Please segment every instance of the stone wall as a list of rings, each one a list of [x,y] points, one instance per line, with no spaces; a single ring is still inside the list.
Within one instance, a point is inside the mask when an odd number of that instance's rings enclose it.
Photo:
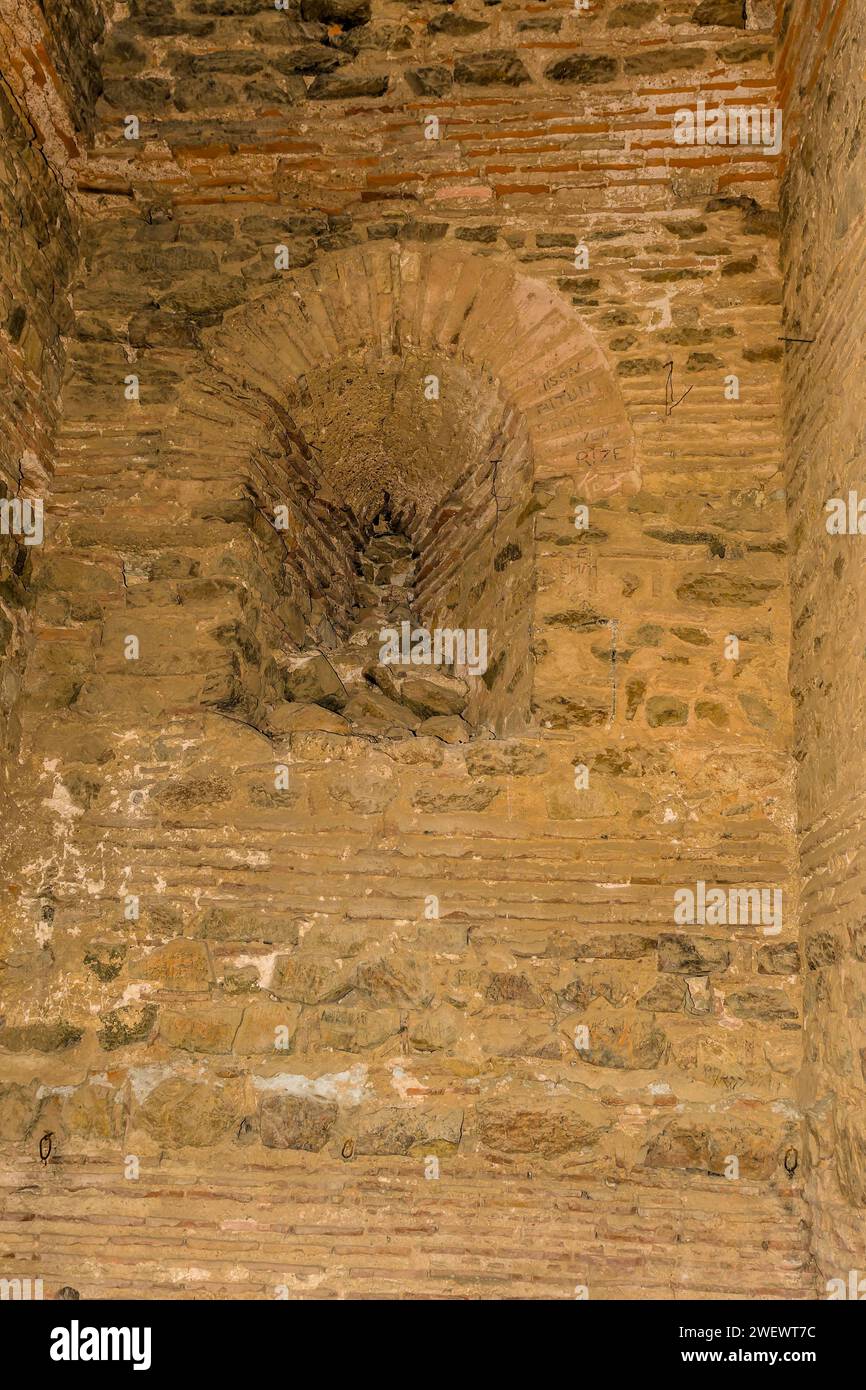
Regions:
[[[41,1135],[52,1133],[54,1167],[95,1164],[111,1212],[129,1155],[146,1175],[247,1173],[262,1193],[300,1163],[316,1210],[334,1190],[369,1223],[368,1183],[396,1183],[417,1202],[486,1207],[452,1278],[475,1291],[505,1200],[485,1197],[500,1177],[528,1210],[604,1198],[605,1181],[630,1184],[661,1213],[677,1191],[704,1235],[731,1219],[731,1255],[715,1284],[706,1247],[680,1265],[661,1214],[658,1257],[629,1288],[730,1292],[742,1267],[767,1297],[808,1288],[799,1199],[802,1139],[796,1087],[801,1048],[792,713],[787,688],[789,613],[780,418],[779,160],[752,146],[677,147],[673,114],[699,101],[775,102],[773,14],[752,0],[593,5],[590,12],[534,6],[307,0],[285,12],[243,0],[131,0],[107,33],[90,139],[70,160],[84,220],[45,544],[33,555],[34,639],[20,712],[19,832],[4,862],[3,1172],[30,1171]],[[383,613],[490,632],[490,663],[482,677],[388,682],[370,642]],[[698,887],[781,894],[782,920],[676,920],[675,894]],[[390,1288],[393,1252],[360,1277],[345,1252],[316,1266],[339,1292]],[[750,1248],[748,1205],[785,1231],[778,1247]],[[604,1297],[616,1288],[600,1257],[593,1274]],[[571,1250],[553,1282],[562,1296],[575,1256]],[[551,1235],[539,1220],[532,1248],[539,1260]],[[92,1287],[127,1287],[104,1267]],[[230,1216],[218,1259],[233,1259]]]
[[[786,334],[805,341],[786,345],[786,410],[789,505],[792,551],[792,689],[795,705],[794,754],[799,767],[798,792],[803,880],[803,955],[805,972],[805,1063],[802,1087],[816,1255],[827,1278],[843,1277],[863,1263],[863,1208],[866,1203],[866,1029],[863,1002],[866,962],[861,896],[863,796],[859,778],[864,737],[863,656],[864,583],[857,507],[863,492],[864,305],[863,300],[864,231],[863,80],[866,21],[857,4],[815,7],[787,5],[781,73],[796,139],[785,180]]]
[[[77,97],[67,91],[58,70],[79,59],[94,64],[90,40],[97,29],[79,34],[77,48],[69,41],[56,42],[43,16],[9,0],[0,5],[0,383],[5,416],[0,441],[0,500],[17,503],[44,501],[53,466],[53,441],[64,358],[63,336],[73,323],[69,292],[77,260],[77,220],[70,202],[69,159],[78,150],[73,131]],[[29,541],[13,515],[0,528],[0,748],[15,747],[17,734],[7,723],[17,698],[26,642],[26,612],[31,575],[32,543],[36,530],[31,512]],[[4,758],[0,786],[0,804],[4,805],[9,789],[9,760]]]
[[[339,251],[180,348],[139,349],[136,365],[141,397],[126,404],[122,374],[129,360],[110,343],[71,346],[51,536],[39,557],[38,645],[28,671],[32,699],[24,705],[37,806],[48,807],[54,847],[21,900],[23,942],[47,909],[51,1014],[26,1022],[35,976],[22,970],[19,1027],[9,1013],[2,1040],[31,1066],[31,1048],[55,1054],[39,1066],[42,1086],[64,1086],[72,1069],[103,1075],[116,1048],[112,1096],[139,1143],[141,1124],[165,1144],[213,1143],[245,1121],[265,1143],[303,1076],[327,1091],[348,1076],[347,1114],[335,1108],[317,1138],[338,1153],[347,1142],[402,1152],[407,1117],[397,1103],[409,1067],[422,1095],[446,1096],[429,1116],[416,1101],[406,1112],[421,1129],[408,1146],[434,1143],[439,1122],[451,1147],[533,1151],[539,1126],[552,1127],[549,1157],[720,1171],[739,1154],[744,1174],[787,1182],[783,1156],[797,1143],[789,1097],[798,1039],[794,922],[690,932],[675,929],[674,892],[699,880],[736,887],[777,885],[792,902],[784,705],[749,717],[757,670],[727,675],[724,644],[733,608],[776,627],[784,651],[782,578],[769,545],[766,579],[719,536],[659,538],[644,533],[630,486],[605,481],[588,532],[576,531],[577,479],[567,473],[588,418],[597,430],[606,413],[627,453],[629,427],[611,374],[596,366],[591,416],[543,388],[557,370],[565,388],[593,380],[593,344],[573,310],[494,261],[459,251]],[[314,392],[293,425],[291,382],[320,360],[354,363],[356,386],[378,323],[401,367],[400,390],[424,407],[423,382],[442,358],[441,394],[426,430],[435,442],[447,404],[457,421],[448,425],[443,463],[426,440],[417,475],[424,485],[414,500],[408,431],[398,477],[384,476],[402,511],[432,502],[434,467],[457,468],[452,435],[459,421],[485,438],[490,409],[477,379],[469,401],[460,400],[448,347],[470,382],[484,369],[527,439],[516,453],[503,441],[497,495],[504,529],[496,543],[479,532],[463,567],[490,592],[507,583],[512,555],[500,543],[532,522],[539,602],[532,621],[534,727],[521,739],[493,739],[467,710],[474,737],[460,745],[392,724],[328,685],[297,685],[297,672],[323,655],[308,584],[281,560],[285,543],[301,563],[314,553],[314,519],[344,539],[342,613],[354,611],[345,488],[364,488],[369,432],[363,390],[353,388],[352,434],[363,442],[328,459],[343,393],[319,406],[328,425],[318,447]],[[300,451],[318,485],[304,511],[294,483],[257,460]],[[140,1121],[135,1076],[165,1066],[170,1108]],[[101,258],[97,228],[88,303],[100,292],[113,310],[115,251]],[[489,688],[498,693],[506,660],[495,645],[499,611],[507,611],[507,586],[483,616],[493,635]],[[626,577],[667,548],[654,567],[658,600]],[[283,498],[292,506],[287,543],[266,519]],[[191,1129],[190,1088],[206,1087],[204,1127]],[[287,1027],[292,1067],[275,1051],[275,1030]],[[645,1118],[625,1132],[613,1121],[622,1106]],[[141,1096],[141,1115],[163,1102],[163,1083]],[[54,1132],[80,1142],[73,1121],[52,1115]],[[524,344],[512,362],[512,324],[519,314]],[[583,1025],[591,1036],[585,1057],[574,1041]],[[363,526],[364,508],[351,491],[352,515]],[[125,916],[127,895],[137,898],[136,921]]]

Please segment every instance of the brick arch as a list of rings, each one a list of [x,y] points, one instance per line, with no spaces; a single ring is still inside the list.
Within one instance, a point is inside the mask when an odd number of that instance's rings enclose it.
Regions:
[[[289,544],[274,566],[305,614],[305,647],[324,624],[344,638],[358,605],[355,580],[360,533],[387,493],[419,554],[417,614],[427,627],[483,628],[489,635],[491,668],[483,683],[476,682],[470,709],[474,722],[511,734],[532,723],[535,665],[531,650],[537,585],[535,574],[535,491],[554,479],[576,498],[590,502],[639,487],[633,435],[615,380],[582,320],[547,286],[518,273],[514,266],[458,247],[403,249],[370,244],[331,254],[315,266],[288,275],[275,291],[241,306],[204,335],[206,363],[188,410],[198,413],[203,395],[222,421],[225,467],[265,516],[282,502],[291,508]],[[438,383],[439,399],[427,402],[423,387],[432,375]]]
[[[633,432],[618,386],[599,347],[578,314],[547,285],[520,273],[512,264],[464,250],[458,246],[400,249],[374,243],[332,254],[313,267],[291,273],[275,293],[239,307],[206,336],[210,364],[231,378],[241,372],[274,400],[286,397],[287,386],[359,352],[383,362],[412,355],[448,361],[497,386],[504,401],[524,419],[536,478],[573,476],[577,492],[589,502],[623,491],[634,492],[641,486]]]

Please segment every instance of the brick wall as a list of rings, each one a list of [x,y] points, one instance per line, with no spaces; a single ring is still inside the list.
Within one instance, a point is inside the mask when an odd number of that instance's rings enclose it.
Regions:
[[[864,1122],[866,1036],[862,1004],[866,967],[860,897],[862,805],[858,766],[863,737],[862,662],[863,581],[854,497],[854,534],[827,531],[833,520],[832,500],[863,494],[862,425],[864,312],[860,294],[864,253],[863,78],[865,25],[858,5],[843,5],[787,6],[781,72],[796,134],[785,181],[786,332],[807,342],[787,344],[785,391],[792,557],[792,689],[795,705],[794,753],[797,763],[803,894],[802,946],[805,972],[805,1059],[802,1083],[816,1254],[827,1279],[860,1267],[863,1254],[862,1220],[866,1189]]]
[[[44,500],[53,465],[53,442],[64,357],[63,336],[73,323],[69,291],[77,259],[77,218],[70,204],[69,158],[78,151],[73,128],[73,103],[55,66],[58,51],[42,16],[9,0],[0,7],[0,361],[0,383],[4,404],[4,425],[0,441],[0,498],[12,502]],[[8,520],[0,536],[0,745],[16,744],[16,728],[6,728],[18,695],[26,638],[25,617],[31,578],[31,545],[25,543],[20,521]],[[4,760],[0,798],[9,793],[8,761]]]

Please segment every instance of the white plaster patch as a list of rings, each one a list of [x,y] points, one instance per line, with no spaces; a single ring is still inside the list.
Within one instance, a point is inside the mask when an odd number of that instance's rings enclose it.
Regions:
[[[773,1112],[795,1120],[802,1118],[802,1112],[796,1104],[787,1100],[779,1099],[772,1103],[770,1108]]]
[[[68,790],[64,785],[61,779],[58,775],[55,780],[54,787],[50,798],[43,798],[42,803],[46,808],[62,820],[69,822],[84,814],[83,809],[75,805]]]
[[[646,331],[652,332],[672,325],[671,291],[668,291],[656,300],[646,300],[646,306],[654,311]]]
[[[170,1066],[164,1064],[147,1067],[131,1068],[128,1073],[134,1097],[139,1104],[143,1102],[152,1091],[163,1081],[172,1077],[174,1073]]]
[[[264,989],[269,988],[272,981],[277,959],[282,952],[275,952],[265,955],[253,955],[245,954],[229,958],[229,964],[237,968],[242,968],[246,966],[251,966],[257,971],[259,988]]]
[[[154,985],[150,982],[133,982],[126,986],[120,1002],[121,1006],[138,1002],[152,992]]]
[[[741,1029],[744,1025],[743,1020],[737,1019],[729,1015],[725,1012],[724,1007],[719,1017],[719,1024],[732,1030],[736,1030]]]
[[[429,1088],[424,1087],[420,1081],[404,1069],[402,1065],[392,1061],[388,1063],[392,1071],[391,1086],[400,1096],[401,1100],[420,1100],[420,1096],[416,1095],[410,1096],[410,1092],[427,1092]]]
[[[270,856],[268,852],[255,850],[240,851],[229,848],[226,852],[227,858],[233,862],[253,868],[267,868],[270,864]]]
[[[357,1064],[345,1072],[326,1074],[314,1079],[300,1074],[282,1073],[268,1077],[253,1077],[253,1083],[258,1090],[275,1091],[297,1096],[311,1096],[321,1099],[331,1100],[344,1105],[359,1105],[368,1095],[367,1077],[369,1068],[364,1064]]]

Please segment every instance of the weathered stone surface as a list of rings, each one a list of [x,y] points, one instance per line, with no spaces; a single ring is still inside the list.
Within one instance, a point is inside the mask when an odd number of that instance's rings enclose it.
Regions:
[[[475,1023],[476,1036],[484,1054],[494,1057],[509,1058],[544,1058],[557,1059],[562,1055],[563,1045],[544,1016],[537,1016],[510,1005],[488,1009],[482,1018]]]
[[[345,997],[352,989],[352,976],[350,967],[336,965],[330,957],[316,957],[308,955],[304,957],[292,956],[277,957],[271,982],[272,991],[281,997],[305,1004],[334,1003]]]
[[[537,1154],[546,1158],[589,1152],[609,1123],[593,1113],[591,1107],[574,1107],[567,1109],[559,1105],[536,1110],[518,1108],[491,1102],[479,1106],[475,1113],[475,1128],[479,1141],[487,1148],[505,1154]]]
[[[102,1048],[109,1051],[144,1042],[151,1036],[157,1019],[158,1009],[154,1004],[129,1004],[110,1011],[102,1016],[102,1026],[98,1032],[97,1037]]]
[[[670,696],[661,695],[652,697],[647,701],[645,706],[647,722],[652,728],[686,724],[688,720],[688,706],[682,701]]]
[[[460,1142],[463,1126],[463,1110],[454,1108],[444,1110],[406,1106],[384,1108],[366,1116],[358,1126],[355,1148],[355,1155],[448,1155],[455,1151]]]
[[[335,802],[361,815],[380,815],[393,800],[395,795],[395,786],[385,770],[362,781],[356,778],[338,778],[330,789],[330,795]]]
[[[452,77],[450,71],[445,67],[433,65],[411,70],[406,73],[407,81],[414,92],[421,95],[442,96],[449,90],[452,84]]]
[[[360,690],[352,696],[345,707],[346,718],[353,722],[370,723],[375,727],[411,730],[417,729],[420,722],[419,716],[396,701],[391,699],[379,690],[369,688]]]
[[[433,1052],[452,1048],[462,1030],[463,1020],[460,1011],[447,1004],[411,1016],[409,1023],[409,1040],[412,1048],[422,1052]]]
[[[450,11],[446,11],[429,22],[427,26],[428,30],[431,34],[445,34],[457,37],[462,37],[479,32],[489,27],[488,22],[471,19],[467,16],[461,15]]]
[[[338,733],[348,733],[350,729],[349,721],[319,704],[312,704],[287,702],[270,709],[268,716],[268,729],[275,735],[286,735],[298,731],[302,732],[315,731]]]
[[[371,17],[371,9],[370,0],[301,0],[301,16],[306,21],[316,21],[328,24],[336,24],[348,29],[368,23]]]
[[[120,1139],[125,1118],[122,1105],[122,1098],[105,1079],[100,1077],[94,1083],[65,1088],[45,1096],[40,1105],[35,1127],[42,1131],[49,1131],[52,1135],[96,1144]]]
[[[763,603],[778,585],[773,581],[754,580],[721,574],[697,575],[677,587],[677,598],[710,606],[750,607]]]
[[[437,715],[423,720],[418,726],[416,731],[419,737],[426,735],[434,737],[448,744],[463,743],[469,741],[471,734],[471,727],[458,715]]]
[[[746,28],[746,5],[743,0],[701,0],[691,16],[692,23],[709,26],[720,25],[742,28]]]
[[[0,1049],[11,1052],[18,1053],[33,1051],[40,1053],[54,1052],[74,1046],[83,1037],[83,1030],[63,1019],[56,1022],[35,1023],[19,1027],[9,1026],[0,1029]]]
[[[297,1005],[290,1003],[279,1004],[256,1000],[244,1010],[240,1025],[234,1037],[233,1050],[240,1055],[271,1055],[278,1058],[282,1053],[290,1052],[301,1010]]]
[[[340,65],[342,60],[339,53],[321,44],[307,44],[291,50],[275,59],[274,64],[278,71],[288,74],[298,73],[315,74],[331,72]]]
[[[320,1152],[327,1144],[339,1111],[335,1104],[301,1096],[274,1094],[264,1096],[260,1109],[260,1130],[262,1143],[267,1147]]]
[[[631,934],[599,935],[593,934],[577,941],[571,941],[561,938],[554,943],[553,952],[577,960],[612,959],[634,960],[649,955],[656,950],[657,938]]]
[[[660,6],[657,0],[628,0],[628,3],[619,5],[611,11],[607,21],[607,28],[639,28],[653,20],[659,12]]]
[[[392,958],[379,957],[360,962],[354,969],[352,976],[353,989],[359,993],[368,996],[371,1002],[406,1005],[425,1002],[429,996],[429,989],[425,982],[424,973],[411,963]]]
[[[686,998],[686,988],[684,982],[677,980],[661,979],[650,990],[637,1001],[637,1007],[653,1012],[672,1013],[682,1012],[685,1006]]]
[[[665,49],[655,48],[626,57],[624,64],[624,70],[627,76],[640,76],[692,69],[702,66],[706,60],[706,55],[703,49],[698,48],[686,49],[679,46]]]
[[[240,1013],[235,1010],[211,1008],[197,1013],[162,1010],[159,1021],[159,1039],[168,1045],[189,1052],[200,1052],[218,1054],[231,1053],[232,1043],[240,1022]]]
[[[725,971],[731,963],[731,951],[725,942],[704,936],[663,934],[658,938],[658,966],[660,971],[686,975],[710,974]]]
[[[178,940],[157,948],[130,971],[133,977],[159,983],[162,989],[171,991],[194,992],[206,989],[211,977],[211,967],[206,947],[201,942]]]
[[[330,1007],[321,1010],[317,1023],[317,1035],[323,1048],[348,1052],[364,1051],[378,1046],[397,1035],[401,1027],[401,1016],[397,1009],[366,1009],[347,1007]]]
[[[181,813],[230,801],[233,789],[227,779],[216,775],[212,775],[171,781],[158,788],[154,795],[155,802],[167,811]]]
[[[698,719],[710,722],[717,727],[723,728],[728,725],[730,717],[724,705],[716,701],[698,700],[695,705],[695,714]]]
[[[387,91],[389,80],[387,75],[373,75],[367,76],[331,73],[317,75],[306,93],[310,99],[325,100],[346,100],[351,98],[380,97]]]
[[[457,83],[483,86],[503,84],[509,86],[517,86],[530,81],[529,74],[521,60],[513,52],[506,50],[491,50],[465,56],[454,64],[454,79]]]
[[[299,931],[297,916],[286,916],[279,908],[262,913],[249,908],[236,911],[225,907],[213,907],[203,913],[195,929],[196,936],[216,941],[246,942],[253,941],[284,946],[297,944]]]
[[[116,978],[123,968],[128,948],[123,946],[106,945],[96,946],[84,955],[84,963],[102,983],[107,983]]]
[[[594,1066],[622,1069],[646,1069],[656,1067],[668,1052],[668,1041],[661,1028],[642,1019],[627,1023],[587,1015],[566,1020],[563,1026],[566,1033],[573,1033],[573,1026],[586,1022],[589,1028],[589,1047],[578,1054],[582,1060]]]
[[[13,1083],[0,1087],[0,1143],[18,1143],[26,1137],[36,1116],[37,1104],[35,1083],[28,1085]]]
[[[797,946],[792,943],[779,943],[762,947],[757,954],[757,969],[760,974],[794,975],[799,973],[800,965],[800,956]]]
[[[530,1008],[543,1008],[542,998],[526,976],[520,973],[497,972],[492,975],[484,991],[484,997],[487,1002],[495,1004],[511,1003]]]
[[[464,681],[441,672],[432,671],[423,676],[410,674],[399,684],[400,697],[412,711],[424,718],[439,715],[460,715],[467,704],[468,688]]]
[[[236,1128],[242,1114],[240,1094],[236,1085],[204,1084],[177,1079],[164,1081],[154,1088],[137,1109],[134,1119],[152,1139],[171,1148],[194,1147],[207,1147],[219,1142]]]
[[[484,811],[498,795],[498,788],[483,785],[467,786],[458,783],[449,785],[440,782],[437,786],[421,788],[413,794],[412,803],[419,810],[432,813],[443,812]]]
[[[345,706],[348,697],[345,688],[330,663],[323,656],[316,656],[295,667],[286,674],[284,682],[286,694],[289,700],[322,705],[326,708],[338,712]]]
[[[616,59],[608,56],[594,56],[582,54],[574,54],[565,58],[554,60],[545,68],[545,76],[556,82],[579,83],[585,85],[594,85],[613,81],[617,75],[619,66]]]
[[[730,1155],[737,1157],[739,1175],[744,1178],[770,1178],[782,1168],[787,1139],[776,1129],[756,1124],[735,1126],[714,1119],[706,1121],[703,1126],[676,1120],[669,1123],[649,1146],[645,1160],[648,1167],[685,1169],[723,1176],[730,1170]]]
[[[751,989],[734,992],[726,996],[725,1004],[728,1012],[739,1018],[760,1020],[769,1022],[797,1020],[798,1012],[781,991],[774,989]]]
[[[536,775],[545,771],[547,764],[543,749],[521,744],[503,744],[490,742],[476,744],[465,752],[466,771],[471,777],[486,776],[517,776]]]

